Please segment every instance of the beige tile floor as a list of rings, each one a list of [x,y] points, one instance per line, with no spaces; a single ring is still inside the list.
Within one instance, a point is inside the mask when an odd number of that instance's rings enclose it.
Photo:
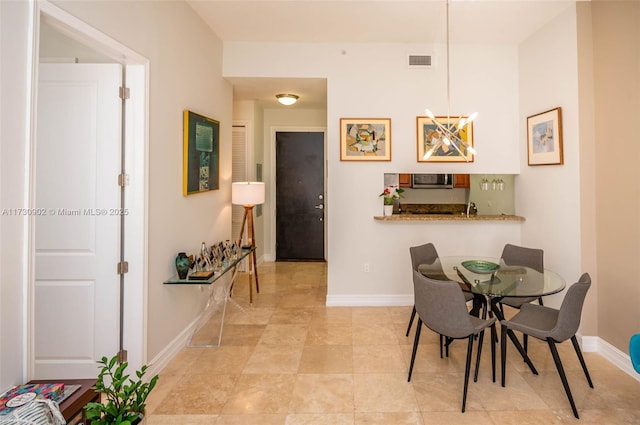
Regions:
[[[411,307],[326,307],[326,263],[277,262],[259,266],[260,292],[249,306],[247,275],[239,275],[233,297],[246,311],[229,304],[221,348],[185,348],[161,371],[158,385],[149,398],[147,425],[306,425],[501,424],[640,424],[640,383],[618,369],[598,354],[584,353],[595,387],[590,390],[569,341],[560,345],[560,352],[581,419],[574,419],[546,343],[530,339],[530,355],[540,374],[534,377],[512,346],[508,346],[507,385],[503,389],[498,382],[491,381],[489,339],[487,334],[478,382],[470,382],[466,413],[460,413],[466,342],[453,342],[449,358],[439,359],[438,337],[424,327],[411,383],[407,377],[415,326],[408,338],[405,334]]]

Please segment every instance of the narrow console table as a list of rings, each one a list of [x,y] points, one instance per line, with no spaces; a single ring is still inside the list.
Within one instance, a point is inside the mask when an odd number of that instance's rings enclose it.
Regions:
[[[241,306],[230,297],[232,288],[237,275],[237,267],[240,262],[255,251],[255,247],[243,248],[237,257],[224,265],[222,269],[216,270],[212,276],[205,280],[199,280],[189,279],[190,274],[184,279],[180,279],[176,274],[170,279],[164,282],[164,284],[171,285],[208,285],[209,287],[207,303],[194,329],[187,346],[192,347],[218,347],[221,345],[222,333],[227,303],[230,300],[235,306],[244,312],[244,308]],[[252,284],[250,275],[250,291]],[[232,274],[227,275],[228,271]]]

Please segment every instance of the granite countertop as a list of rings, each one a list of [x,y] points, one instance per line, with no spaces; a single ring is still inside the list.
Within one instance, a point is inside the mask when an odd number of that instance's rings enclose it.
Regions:
[[[374,216],[374,220],[391,221],[513,221],[520,222],[525,221],[524,217],[513,215],[499,214],[501,215],[477,215],[476,209],[471,209],[469,215],[466,214],[467,204],[409,204],[401,203],[399,206],[401,213],[395,213],[391,216]]]
[[[373,216],[374,220],[385,221],[465,221],[498,221],[521,222],[525,221],[525,217],[514,215],[469,215],[468,217],[464,214],[455,215],[453,214],[406,214],[394,214],[391,216]]]

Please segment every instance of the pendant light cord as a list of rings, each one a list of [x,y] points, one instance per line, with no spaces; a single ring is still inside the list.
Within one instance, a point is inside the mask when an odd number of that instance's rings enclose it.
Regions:
[[[446,57],[447,57],[446,61],[447,77],[447,122],[450,123],[450,51],[449,28],[449,0],[447,0],[446,3],[446,45],[447,53]]]

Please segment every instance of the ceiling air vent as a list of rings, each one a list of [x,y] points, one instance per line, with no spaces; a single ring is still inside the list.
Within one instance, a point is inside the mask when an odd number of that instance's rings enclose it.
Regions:
[[[408,64],[410,68],[432,68],[432,55],[426,55],[410,54],[408,57]]]

